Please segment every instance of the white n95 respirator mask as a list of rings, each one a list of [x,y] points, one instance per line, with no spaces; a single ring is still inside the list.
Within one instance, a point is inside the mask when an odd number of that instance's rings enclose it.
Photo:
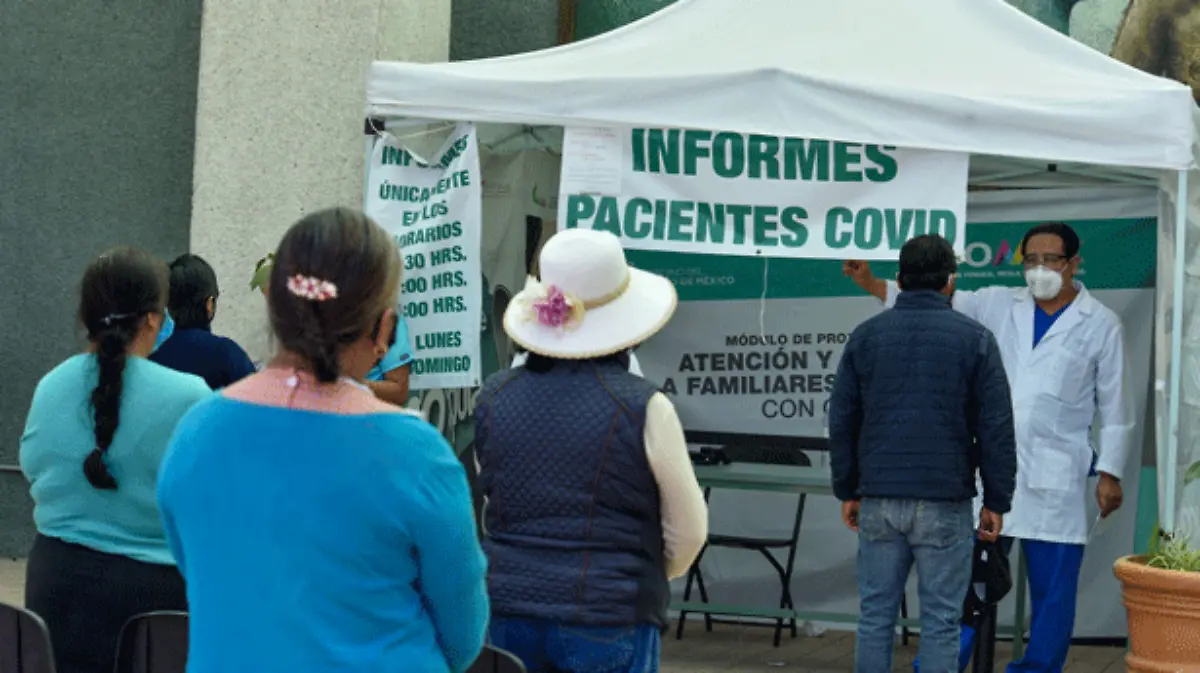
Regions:
[[[1040,300],[1049,300],[1057,296],[1063,287],[1063,278],[1060,272],[1053,271],[1043,266],[1038,266],[1025,271],[1025,279],[1034,297]]]

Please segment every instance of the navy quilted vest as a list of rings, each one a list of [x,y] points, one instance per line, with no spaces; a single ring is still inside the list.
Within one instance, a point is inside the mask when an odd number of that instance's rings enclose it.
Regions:
[[[479,481],[487,501],[483,517],[486,533],[483,545],[489,560],[489,592],[494,615],[537,618],[578,625],[617,626],[651,623],[666,629],[669,588],[665,573],[658,489],[646,457],[643,436],[647,403],[657,389],[613,360],[556,363],[547,373],[536,373],[520,368],[503,371],[487,379],[476,405],[476,449],[480,467]]]

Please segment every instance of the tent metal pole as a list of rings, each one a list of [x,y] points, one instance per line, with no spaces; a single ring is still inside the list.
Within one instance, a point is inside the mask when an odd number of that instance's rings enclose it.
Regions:
[[[1016,178],[1037,176],[1044,172],[1039,169],[1021,169],[1001,172],[993,174],[979,177],[973,180],[969,180],[969,185],[981,185],[986,186],[990,183]]]
[[[1166,470],[1164,501],[1166,506],[1163,512],[1162,530],[1170,535],[1175,533],[1176,496],[1178,465],[1182,367],[1182,339],[1185,326],[1183,322],[1185,281],[1188,187],[1188,171],[1180,170],[1177,174],[1173,283],[1173,295],[1170,352],[1167,465],[1159,467]]]

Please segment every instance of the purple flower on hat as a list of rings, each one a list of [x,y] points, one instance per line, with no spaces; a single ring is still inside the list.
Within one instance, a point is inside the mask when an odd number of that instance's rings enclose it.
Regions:
[[[545,297],[533,304],[538,322],[546,327],[561,328],[566,326],[575,312],[575,308],[572,303],[557,286],[549,286]]]

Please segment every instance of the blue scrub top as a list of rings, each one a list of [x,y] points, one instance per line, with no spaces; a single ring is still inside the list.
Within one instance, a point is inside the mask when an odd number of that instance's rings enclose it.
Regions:
[[[382,381],[387,373],[410,364],[414,360],[406,321],[401,314],[397,324],[395,344],[390,348],[379,363],[368,372],[366,379],[372,381]]]
[[[1034,332],[1033,337],[1034,347],[1040,344],[1041,340],[1053,325],[1072,304],[1067,304],[1051,315],[1047,313],[1039,306],[1035,306],[1034,319]]]

